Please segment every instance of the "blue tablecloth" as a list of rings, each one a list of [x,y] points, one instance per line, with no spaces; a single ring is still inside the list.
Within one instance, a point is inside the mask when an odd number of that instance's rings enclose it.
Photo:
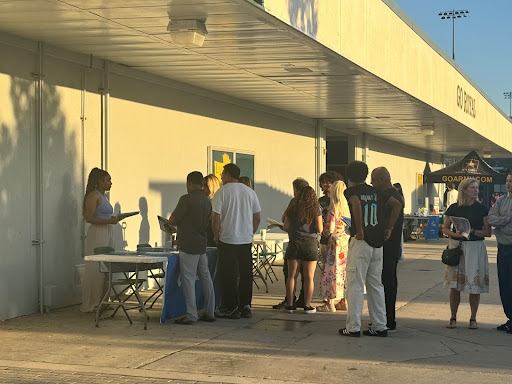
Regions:
[[[186,306],[182,286],[178,285],[180,270],[177,253],[171,254],[166,253],[168,260],[166,275],[165,290],[163,306],[160,322],[164,324],[166,320],[186,314]],[[209,247],[206,252],[210,271],[214,285],[216,305],[220,304],[220,285],[219,276],[217,268],[217,257],[218,253],[216,248]],[[196,280],[196,304],[198,310],[204,308],[205,303],[201,281]]]

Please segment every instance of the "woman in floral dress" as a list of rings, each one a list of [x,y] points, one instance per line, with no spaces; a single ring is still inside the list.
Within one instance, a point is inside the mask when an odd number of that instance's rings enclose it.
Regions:
[[[348,231],[349,227],[346,222],[350,215],[348,204],[344,196],[346,186],[343,181],[337,181],[331,185],[330,194],[330,205],[327,220],[324,224],[324,235],[329,237],[327,250],[327,254],[320,284],[320,295],[326,302],[321,306],[317,307],[317,311],[322,312],[334,312],[338,310],[346,309],[346,304],[344,296],[345,290],[345,280],[349,235]],[[339,302],[335,304],[336,298],[340,298]]]

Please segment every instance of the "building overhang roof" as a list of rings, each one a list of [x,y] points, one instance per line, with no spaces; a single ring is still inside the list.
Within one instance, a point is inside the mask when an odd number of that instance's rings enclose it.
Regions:
[[[378,77],[286,23],[278,19],[250,0],[1,0],[0,5],[0,30],[29,40],[38,41],[74,52],[108,60],[138,70],[251,103],[296,115],[302,119],[321,119],[326,127],[352,134],[365,133],[430,152],[452,156],[464,154],[473,149],[492,152],[493,157],[510,156],[509,151],[453,118]],[[194,48],[174,45],[166,29],[170,18],[203,20],[209,32],[203,46]],[[425,135],[425,127],[435,127],[434,135]]]

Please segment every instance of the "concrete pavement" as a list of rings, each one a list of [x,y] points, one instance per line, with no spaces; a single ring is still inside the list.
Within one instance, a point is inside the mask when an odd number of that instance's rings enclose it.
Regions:
[[[512,335],[496,331],[495,327],[504,321],[497,285],[495,240],[487,240],[490,263],[491,293],[482,296],[478,318],[479,330],[468,330],[469,314],[468,296],[463,294],[456,329],[445,328],[449,318],[448,293],[442,285],[444,267],[439,257],[447,240],[426,242],[419,240],[405,243],[405,260],[399,263],[398,330],[387,338],[346,338],[337,335],[337,329],[344,327],[346,312],[290,315],[270,307],[282,299],[284,290],[281,267],[276,267],[279,282],[270,285],[270,294],[254,288],[253,318],[236,320],[221,319],[214,323],[200,323],[190,326],[180,326],[173,323],[159,324],[159,307],[152,310],[148,330],[144,332],[141,315],[135,314],[135,323],[131,326],[120,312],[113,320],[101,321],[99,329],[94,326],[94,314],[81,314],[76,306],[47,313],[8,320],[0,324],[0,382],[17,383],[97,383],[101,382],[124,383],[193,383],[319,383],[323,382],[348,383],[428,383],[437,382],[466,383],[498,383],[511,382]],[[363,325],[369,319],[365,308]]]

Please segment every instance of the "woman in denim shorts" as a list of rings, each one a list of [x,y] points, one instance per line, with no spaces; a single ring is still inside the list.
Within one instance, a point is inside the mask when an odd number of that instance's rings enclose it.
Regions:
[[[284,230],[289,233],[289,243],[286,252],[286,258],[288,265],[288,277],[286,285],[286,290],[287,304],[285,307],[285,311],[292,314],[296,307],[293,299],[295,296],[295,277],[299,263],[302,263],[303,276],[304,280],[304,309],[305,313],[313,313],[317,311],[311,304],[314,287],[313,279],[319,252],[318,243],[318,235],[323,229],[323,225],[320,206],[315,191],[309,186],[303,188],[294,199],[285,213],[284,226]]]

